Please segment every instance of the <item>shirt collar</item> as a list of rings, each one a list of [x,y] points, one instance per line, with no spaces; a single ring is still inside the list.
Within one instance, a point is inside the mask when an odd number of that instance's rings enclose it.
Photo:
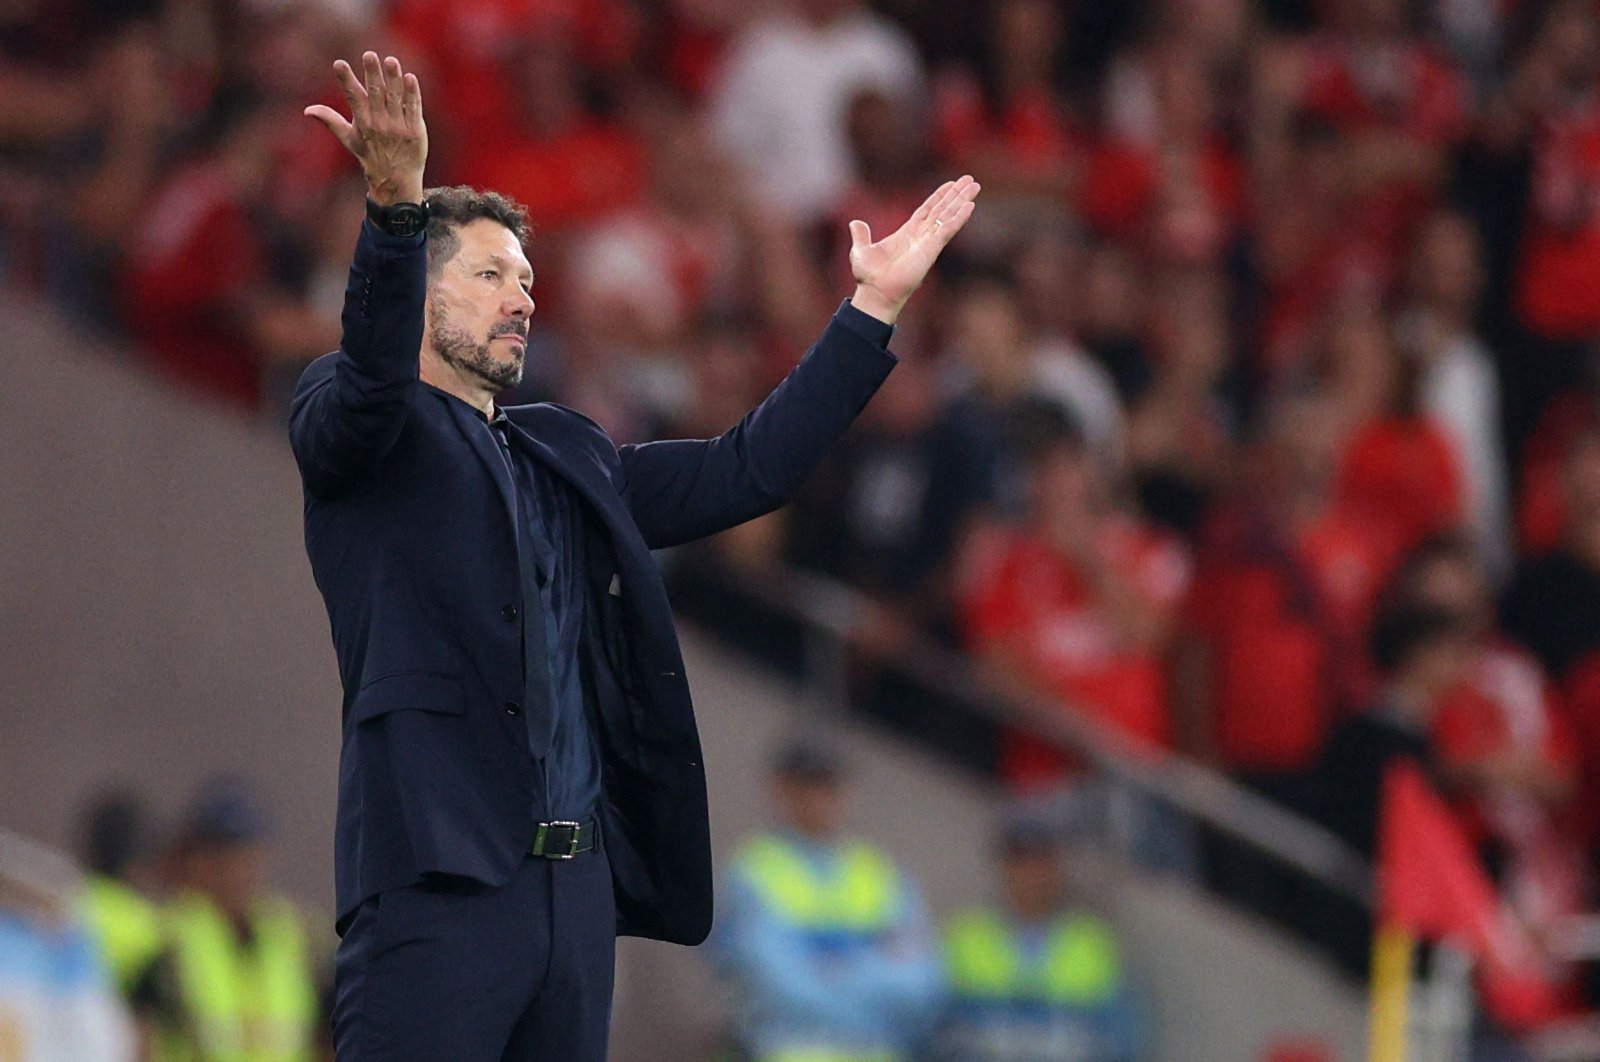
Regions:
[[[510,423],[503,408],[496,403],[493,407],[494,411],[492,416],[486,416],[482,410],[453,394],[425,381],[420,381],[444,401],[456,403],[468,409],[480,421],[492,427],[504,427]]]

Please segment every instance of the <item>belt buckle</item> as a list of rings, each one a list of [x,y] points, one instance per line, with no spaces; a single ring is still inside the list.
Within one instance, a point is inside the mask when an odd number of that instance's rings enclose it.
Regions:
[[[579,832],[582,823],[572,821],[560,820],[548,822],[545,827],[570,827],[570,838],[568,851],[564,853],[544,853],[547,858],[553,858],[561,860],[573,860],[579,853]]]

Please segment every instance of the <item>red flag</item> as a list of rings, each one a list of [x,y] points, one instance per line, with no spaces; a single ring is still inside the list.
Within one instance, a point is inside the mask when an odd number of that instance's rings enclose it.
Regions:
[[[1499,901],[1448,806],[1432,788],[1415,763],[1402,759],[1390,764],[1385,773],[1378,851],[1378,922],[1398,925],[1425,939],[1457,938],[1480,961],[1490,950],[1497,933]]]
[[[1486,1005],[1506,1024],[1519,1028],[1532,1028],[1560,1011],[1559,995],[1534,947],[1517,921],[1508,914],[1449,807],[1411,760],[1397,760],[1386,770],[1379,828],[1377,921],[1381,924],[1397,925],[1422,938],[1437,941],[1447,938],[1473,955],[1479,964]]]

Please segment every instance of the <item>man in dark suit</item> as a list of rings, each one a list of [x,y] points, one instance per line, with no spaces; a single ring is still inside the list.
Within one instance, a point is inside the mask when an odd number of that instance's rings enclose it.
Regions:
[[[594,422],[554,404],[499,408],[494,396],[520,379],[533,300],[521,208],[490,192],[422,189],[427,139],[417,78],[369,51],[359,76],[344,62],[334,64],[352,110],[349,121],[327,106],[308,108],[363,165],[370,201],[347,287],[341,348],[306,369],[292,404],[290,436],[303,481],[308,556],[329,614],[345,694],[336,841],[338,953],[334,1023],[340,1062],[492,1062],[540,1059],[580,1062],[604,1059],[617,933],[696,945],[710,930],[712,889],[704,775],[689,693],[666,595],[650,551],[711,534],[781,506],[865,404],[895,363],[886,348],[896,316],[949,240],[971,215],[979,186],[968,177],[939,188],[899,231],[876,243],[862,222],[850,223],[856,290],[789,378],[738,425],[715,439],[616,447]]]

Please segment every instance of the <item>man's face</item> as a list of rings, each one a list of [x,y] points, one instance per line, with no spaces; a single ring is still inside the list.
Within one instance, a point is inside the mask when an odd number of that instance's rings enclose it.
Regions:
[[[219,843],[200,848],[190,853],[185,870],[186,884],[204,893],[228,914],[243,915],[248,911],[260,888],[265,858],[265,848],[258,843],[241,842],[230,844]]]
[[[1040,457],[1034,467],[1031,484],[1034,509],[1041,522],[1049,526],[1060,527],[1092,520],[1099,507],[1101,491],[1093,456],[1080,443],[1062,443]]]
[[[454,230],[461,244],[455,255],[441,266],[437,276],[431,277],[426,307],[426,333],[424,347],[461,374],[476,378],[497,391],[518,385],[523,374],[529,318],[535,307],[530,294],[533,272],[514,233],[491,219],[476,219]]]
[[[1053,914],[1061,900],[1064,889],[1064,877],[1060,854],[1052,848],[1013,851],[1006,854],[1001,861],[1003,895],[1007,904],[1014,914],[1024,919],[1039,919]]]
[[[837,779],[797,775],[781,775],[774,782],[774,801],[779,818],[785,826],[808,838],[825,841],[835,837],[842,831],[845,806],[843,790]]]

